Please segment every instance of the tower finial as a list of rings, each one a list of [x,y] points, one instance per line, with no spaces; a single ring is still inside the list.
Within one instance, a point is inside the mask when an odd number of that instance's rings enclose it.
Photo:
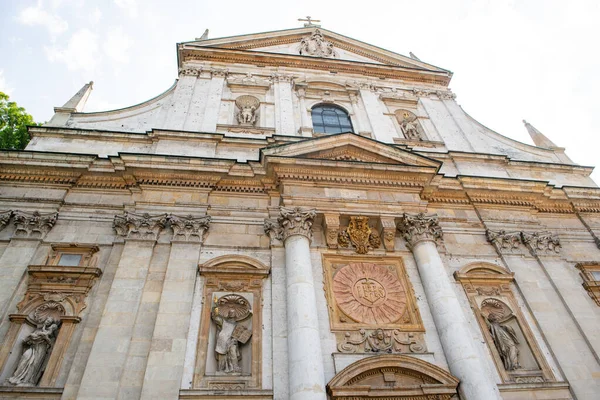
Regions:
[[[55,107],[55,112],[61,111],[65,112],[82,112],[89,96],[93,88],[93,80],[88,83],[84,84],[82,88],[68,101],[61,107]]]
[[[208,39],[209,29],[206,29],[200,38],[196,38],[196,40],[200,41],[201,40],[206,40]]]
[[[523,118],[523,122],[528,132],[534,143],[537,147],[548,148],[557,148],[556,144],[555,144],[543,134],[524,119]]]

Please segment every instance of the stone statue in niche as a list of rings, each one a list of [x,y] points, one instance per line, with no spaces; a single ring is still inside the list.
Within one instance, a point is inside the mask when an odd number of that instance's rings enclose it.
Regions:
[[[519,343],[514,329],[508,325],[502,323],[512,316],[511,312],[504,309],[502,303],[494,299],[486,299],[482,304],[484,309],[492,307],[499,311],[490,311],[487,315],[483,315],[484,319],[492,337],[494,344],[497,349],[505,369],[509,371],[521,368],[519,361],[519,351],[517,347]],[[508,311],[509,315],[506,315],[506,311]]]
[[[420,131],[419,133],[419,128],[416,116],[412,115],[407,112],[403,112],[402,119],[400,122],[400,126],[403,134],[407,139],[416,140],[423,140]]]
[[[17,386],[36,386],[42,374],[42,370],[45,361],[49,354],[55,339],[59,327],[60,321],[48,316],[36,330],[26,337],[23,341],[24,351],[20,358],[16,369],[12,376],[7,380],[7,384]]]
[[[252,331],[242,324],[246,320],[252,316],[249,303],[244,297],[233,294],[228,294],[218,299],[215,297],[211,313],[211,317],[217,327],[217,331],[215,349],[215,355],[217,362],[217,372],[228,374],[242,374],[242,369],[240,363],[242,357],[240,349],[240,346],[247,343],[250,339],[252,335]]]
[[[321,30],[316,29],[312,35],[305,37],[301,40],[300,45],[299,54],[312,56],[332,58],[336,56],[334,48],[333,43],[329,41],[326,41],[320,31]]]
[[[255,96],[244,95],[239,97],[234,101],[239,110],[237,114],[237,120],[240,125],[246,125],[253,126],[256,124],[258,113],[258,109],[260,102]]]

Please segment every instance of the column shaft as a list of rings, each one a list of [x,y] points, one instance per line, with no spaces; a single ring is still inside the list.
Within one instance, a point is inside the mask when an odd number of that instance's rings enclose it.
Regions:
[[[315,293],[310,254],[309,238],[301,235],[288,236],[285,242],[287,305],[289,383],[291,400],[326,400],[325,387]]]
[[[424,240],[416,243],[412,248],[425,291],[428,303],[432,313],[440,340],[443,346],[450,370],[461,382],[459,387],[462,397],[467,400],[494,399],[501,399],[499,392],[496,385],[485,372],[485,368],[474,345],[472,336],[458,299],[453,289],[449,278],[436,247],[435,241]]]

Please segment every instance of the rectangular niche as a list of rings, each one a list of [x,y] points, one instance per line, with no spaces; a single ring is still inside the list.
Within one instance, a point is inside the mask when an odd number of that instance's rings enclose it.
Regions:
[[[536,341],[532,332],[517,304],[511,285],[514,280],[514,275],[495,265],[483,263],[463,268],[460,272],[455,273],[455,277],[463,286],[499,373],[504,383],[530,384],[556,381],[554,376]]]
[[[201,390],[233,390],[240,391],[260,389],[262,370],[262,292],[264,280],[268,275],[270,269],[247,257],[239,256],[224,256],[200,266],[200,273],[205,279],[197,354],[193,383],[193,388]],[[257,266],[251,268],[251,263]]]

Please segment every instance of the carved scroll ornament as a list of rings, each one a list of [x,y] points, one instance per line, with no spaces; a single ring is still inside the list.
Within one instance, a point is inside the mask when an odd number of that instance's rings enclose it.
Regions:
[[[338,350],[342,353],[404,353],[408,352],[415,353],[421,353],[425,351],[425,347],[421,340],[417,340],[414,333],[401,332],[394,329],[383,329],[379,328],[369,330],[361,329],[357,332],[345,332],[344,337],[338,344]]]
[[[316,211],[313,209],[307,209],[299,207],[288,208],[286,207],[280,207],[280,216],[278,217],[278,221],[282,229],[282,238],[284,241],[289,237],[295,235],[301,235],[307,237],[310,241],[312,238],[312,227],[314,219],[316,216]]]
[[[422,241],[432,241],[437,243],[441,241],[443,237],[443,234],[438,219],[437,215],[426,216],[423,212],[416,215],[410,215],[405,213],[397,226],[398,231],[400,232],[407,242],[409,246],[413,246]]]

